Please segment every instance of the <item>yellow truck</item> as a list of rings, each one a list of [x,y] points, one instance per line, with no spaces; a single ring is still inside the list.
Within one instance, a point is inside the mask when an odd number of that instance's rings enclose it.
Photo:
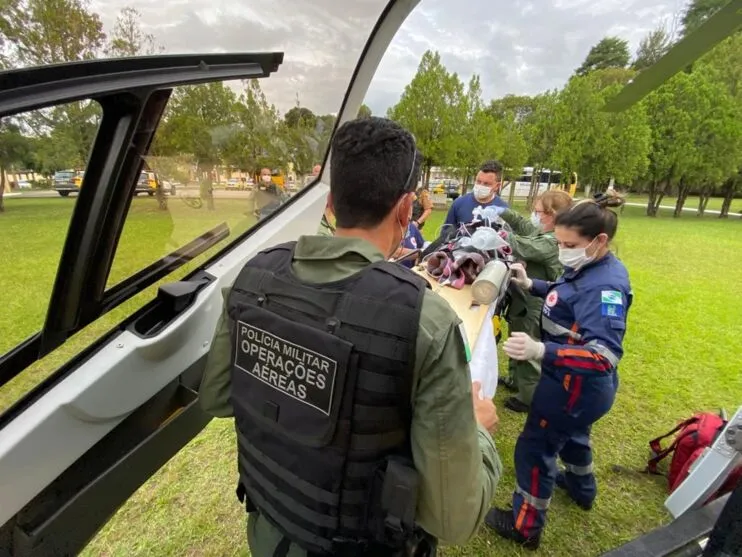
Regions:
[[[146,193],[150,196],[153,196],[156,192],[159,182],[157,175],[151,171],[142,171],[139,177],[135,190],[134,195],[138,195],[140,193]]]
[[[78,192],[81,185],[84,174],[84,171],[80,170],[65,170],[61,171],[55,172],[53,179],[54,189],[63,197],[67,197],[72,192]]]

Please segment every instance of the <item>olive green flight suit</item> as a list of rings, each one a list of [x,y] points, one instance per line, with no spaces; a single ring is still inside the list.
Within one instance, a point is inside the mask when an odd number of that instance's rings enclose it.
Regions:
[[[553,281],[563,274],[564,269],[558,258],[558,247],[553,232],[545,233],[531,223],[530,219],[508,208],[500,216],[513,228],[513,233],[508,238],[516,260],[525,264],[527,275],[531,278]],[[507,318],[510,332],[524,332],[536,340],[540,339],[540,322],[543,300],[525,293],[524,298],[514,297],[509,308]],[[525,404],[530,405],[540,374],[540,366],[535,362],[510,359],[508,365],[510,382],[517,390],[516,398]]]
[[[461,320],[444,299],[427,289],[423,300],[413,374],[411,444],[414,465],[420,476],[420,482],[416,521],[423,529],[442,543],[464,544],[476,534],[488,510],[503,467],[490,433],[476,423],[473,409],[471,379],[468,363],[468,349],[460,329]],[[300,237],[294,253],[293,271],[301,281],[323,283],[341,280],[384,258],[376,247],[362,239],[315,235]],[[217,417],[231,417],[233,413],[229,400],[231,375],[231,345],[227,315],[225,310],[218,323],[200,389],[200,404],[207,413]],[[265,518],[258,513],[250,513],[248,520],[248,540],[252,557],[272,556],[283,535]],[[305,557],[306,551],[292,543],[287,557]],[[223,297],[227,301],[230,288],[224,288]],[[224,490],[233,491],[234,485],[225,485]]]

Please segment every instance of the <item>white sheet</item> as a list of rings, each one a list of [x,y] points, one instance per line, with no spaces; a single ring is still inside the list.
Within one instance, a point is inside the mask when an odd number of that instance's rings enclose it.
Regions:
[[[482,393],[485,398],[493,398],[496,392],[499,372],[497,347],[494,332],[494,327],[492,321],[494,314],[495,305],[491,304],[483,323],[472,352],[472,358],[470,364],[470,370],[472,378],[472,382],[479,381],[482,385]]]

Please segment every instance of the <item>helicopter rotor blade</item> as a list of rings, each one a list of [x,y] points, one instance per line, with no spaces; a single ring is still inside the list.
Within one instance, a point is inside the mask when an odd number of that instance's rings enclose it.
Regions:
[[[726,38],[730,36],[742,27],[742,0],[732,0],[703,23],[700,27],[679,41],[656,63],[640,73],[635,77],[614,97],[607,101],[604,110],[610,112],[618,112],[628,109],[667,81],[674,75],[685,68]]]

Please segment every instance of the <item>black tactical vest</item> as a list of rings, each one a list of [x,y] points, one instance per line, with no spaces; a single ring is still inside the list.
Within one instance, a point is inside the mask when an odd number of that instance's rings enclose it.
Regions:
[[[232,402],[238,439],[240,489],[247,497],[249,510],[255,509],[270,520],[290,540],[311,553],[362,555],[367,548],[398,545],[387,540],[384,513],[380,512],[381,477],[390,460],[410,458],[411,387],[420,311],[427,282],[399,265],[381,261],[344,280],[321,284],[302,283],[291,271],[294,242],[262,251],[243,268],[232,288],[228,304],[232,337]]]

